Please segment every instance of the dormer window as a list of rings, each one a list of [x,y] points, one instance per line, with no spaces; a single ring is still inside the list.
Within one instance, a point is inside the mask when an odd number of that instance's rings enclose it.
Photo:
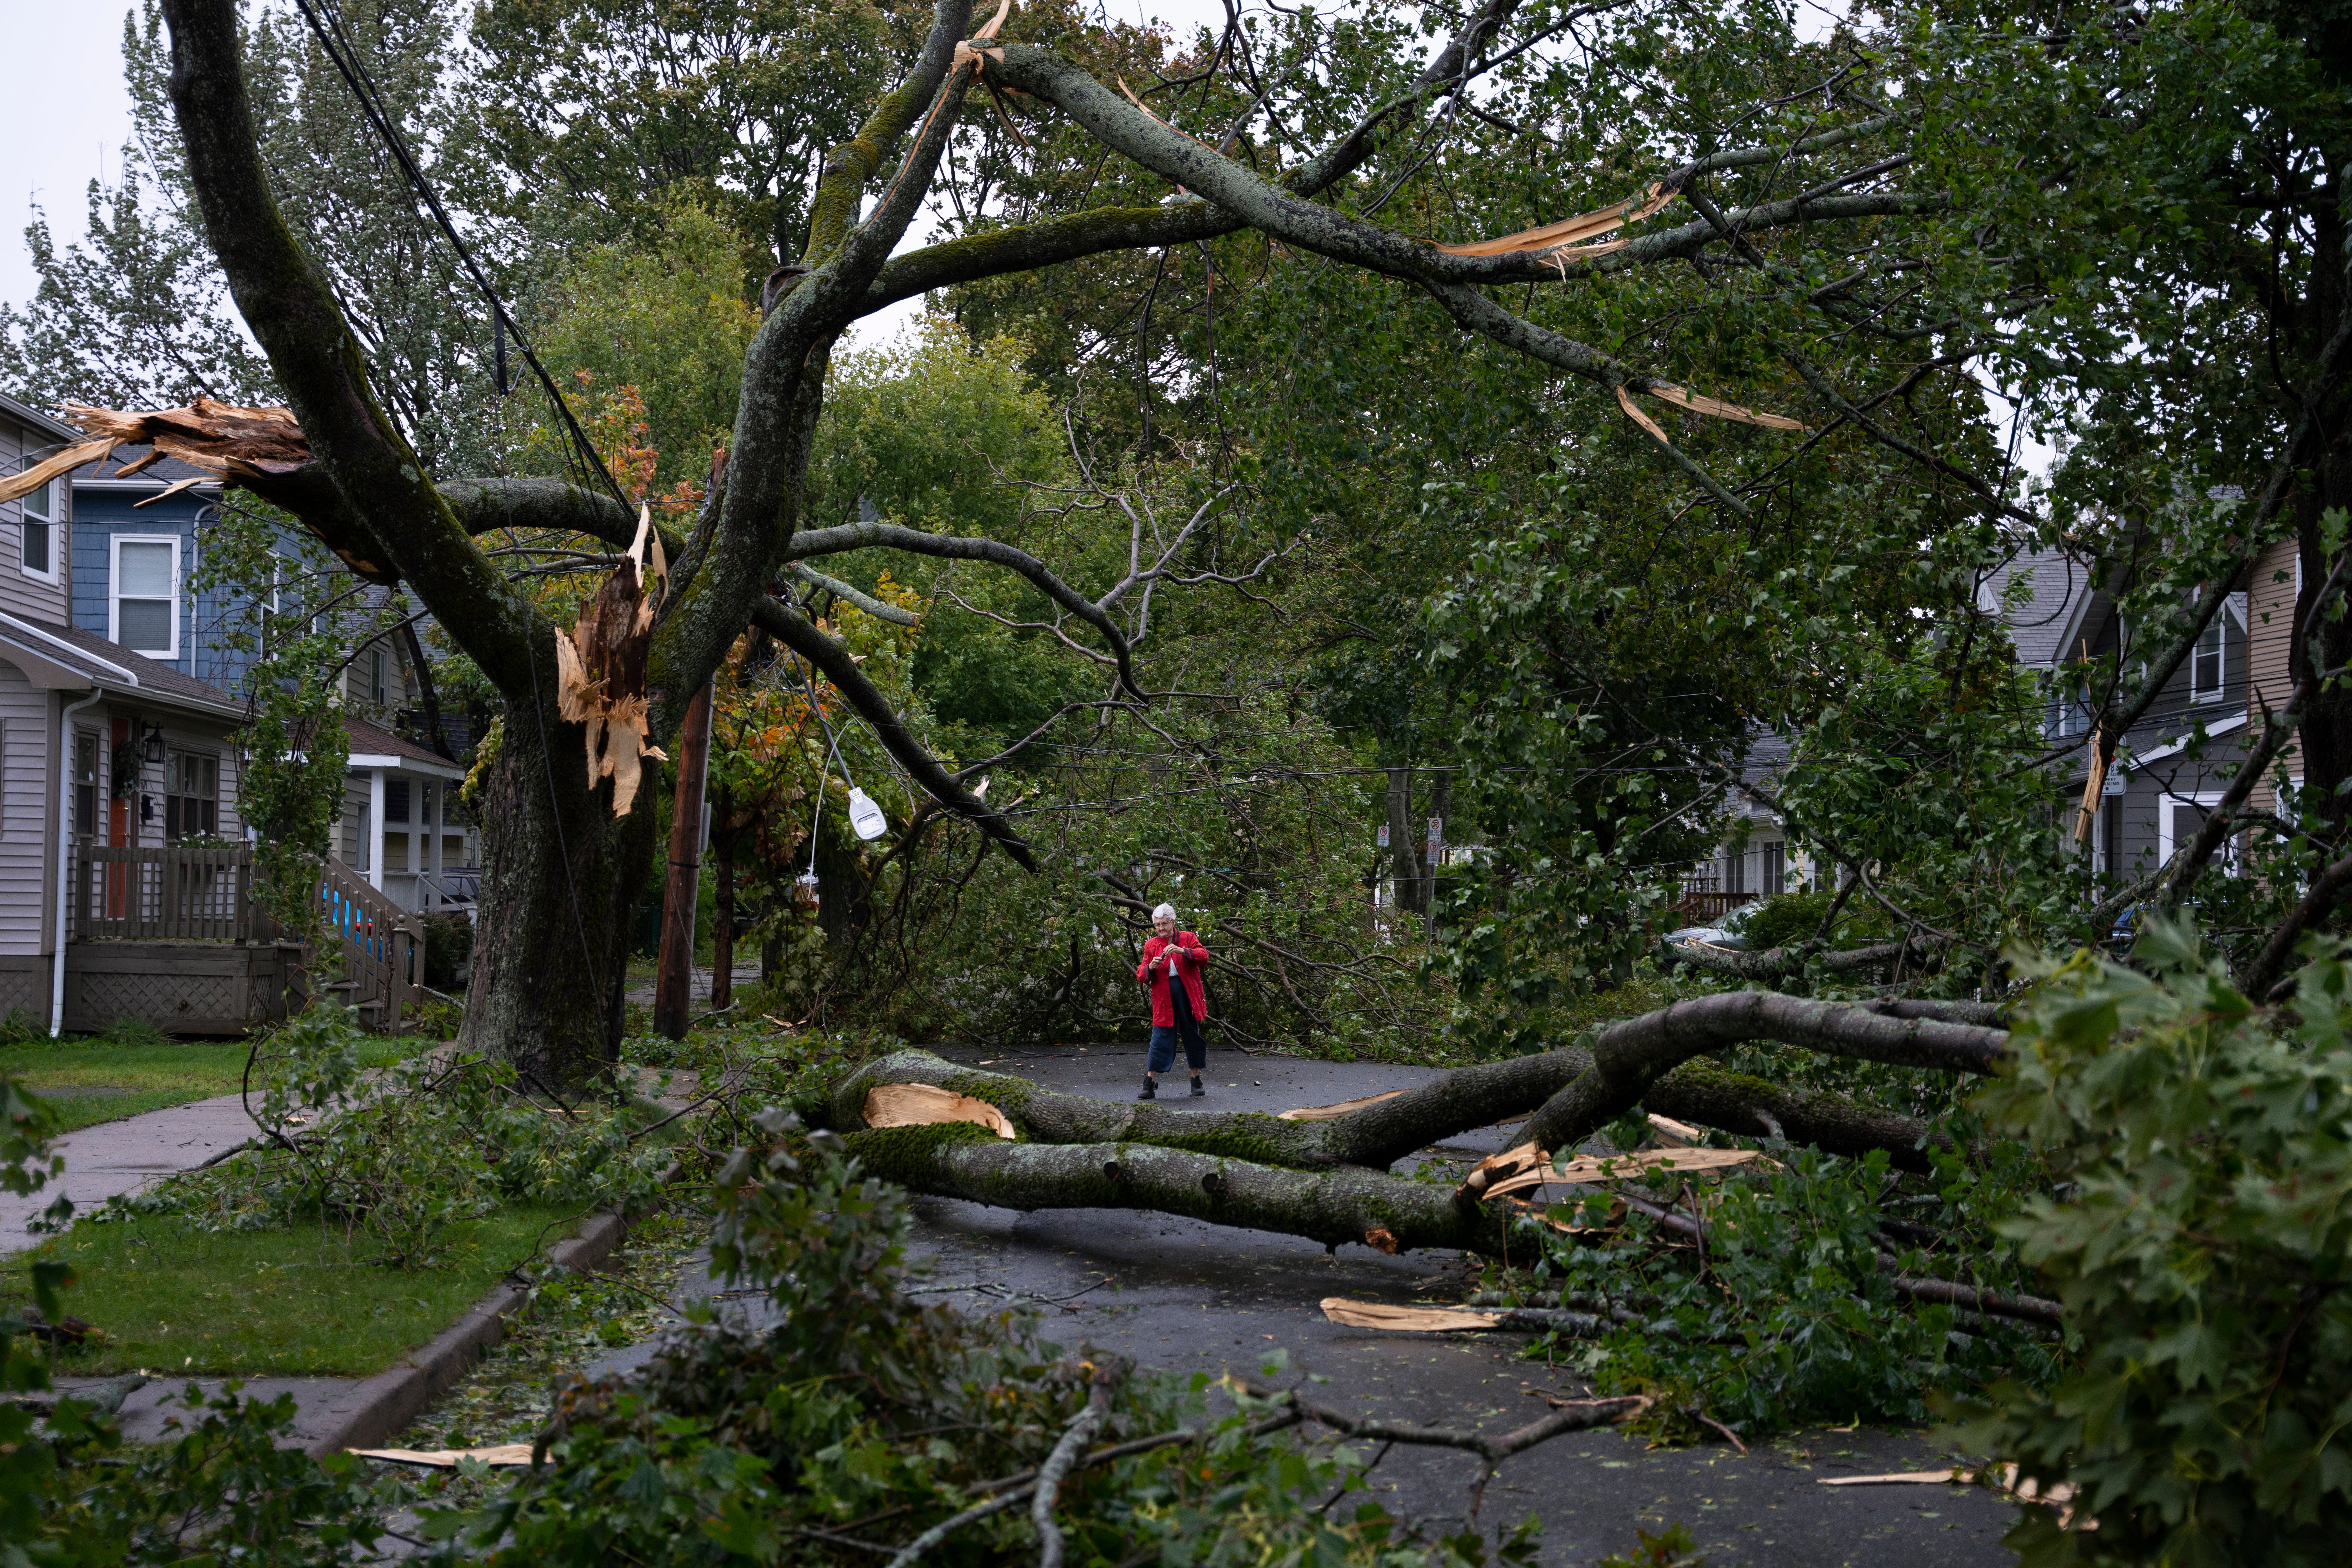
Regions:
[[[20,499],[20,569],[25,574],[54,583],[57,576],[55,535],[62,482],[52,479]]]

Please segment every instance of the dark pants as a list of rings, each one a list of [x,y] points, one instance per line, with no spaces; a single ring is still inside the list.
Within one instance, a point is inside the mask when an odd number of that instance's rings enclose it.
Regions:
[[[1188,1062],[1195,1076],[1206,1064],[1205,1044],[1198,1022],[1192,1015],[1188,993],[1181,979],[1171,979],[1168,986],[1175,1022],[1172,1026],[1153,1026],[1148,1057],[1148,1069],[1154,1074],[1167,1071],[1173,1066],[1177,1046],[1181,1035]]]

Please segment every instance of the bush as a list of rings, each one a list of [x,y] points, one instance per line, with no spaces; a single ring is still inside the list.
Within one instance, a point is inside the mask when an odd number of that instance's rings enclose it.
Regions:
[[[425,984],[446,993],[461,992],[469,981],[475,926],[467,915],[460,911],[443,911],[421,916],[425,939]]]
[[[1827,914],[1835,896],[1828,889],[1811,891],[1786,893],[1771,897],[1750,908],[1738,928],[1750,951],[1760,952],[1811,938]]]
[[[426,1266],[451,1222],[483,1217],[505,1203],[611,1208],[640,1204],[653,1194],[672,1157],[663,1149],[632,1146],[636,1116],[614,1109],[556,1116],[520,1093],[512,1066],[479,1058],[422,1056],[363,1074],[362,1051],[369,1043],[353,1009],[316,1005],[271,1037],[260,1084],[261,1144],[213,1168],[180,1173],[141,1194],[110,1199],[107,1214],[171,1213],[200,1227],[254,1229],[330,1221],[373,1236],[387,1265]]]
[[[2340,946],[2306,968],[2289,1007],[2260,1009],[2231,987],[2223,963],[2189,930],[2152,919],[2133,954],[2145,974],[2081,953],[2062,966],[2040,964],[2041,995],[2011,1037],[2016,1068],[1979,1100],[1999,1125],[2032,1142],[2068,1195],[2037,1200],[2003,1227],[2055,1288],[2082,1338],[2079,1365],[2048,1388],[2012,1381],[1961,1408],[1964,1440],[2042,1482],[2074,1481],[2096,1532],[2064,1532],[2048,1509],[2034,1509],[2009,1538],[2029,1568],[2076,1563],[2262,1564],[2275,1568],[2341,1563],[2352,1531],[2352,968]]]

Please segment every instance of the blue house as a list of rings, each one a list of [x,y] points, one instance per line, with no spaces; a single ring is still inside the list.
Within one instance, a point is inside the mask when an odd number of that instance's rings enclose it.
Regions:
[[[238,691],[247,660],[225,644],[229,605],[207,602],[222,595],[200,593],[193,585],[201,549],[200,524],[221,500],[218,477],[167,458],[128,478],[114,477],[121,468],[150,455],[146,447],[122,447],[110,458],[79,470],[73,478],[70,613],[73,625],[227,692]]]
[[[223,590],[198,587],[201,552],[222,500],[219,477],[168,457],[139,468],[152,449],[129,446],[76,472],[71,481],[70,613],[72,625],[242,700],[251,654],[233,645],[249,626],[250,604]],[[332,851],[357,876],[408,910],[437,909],[469,900],[479,879],[479,832],[457,806],[454,791],[466,771],[399,731],[414,729],[420,686],[404,639],[378,635],[354,647],[340,676],[352,754],[344,810]],[[290,539],[284,553],[296,560],[301,552]],[[380,604],[379,590],[362,603]]]

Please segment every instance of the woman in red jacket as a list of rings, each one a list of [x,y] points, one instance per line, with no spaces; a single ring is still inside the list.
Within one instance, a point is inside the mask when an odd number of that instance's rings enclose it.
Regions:
[[[1138,1099],[1156,1099],[1156,1075],[1172,1068],[1180,1035],[1191,1070],[1191,1093],[1197,1098],[1206,1093],[1200,1074],[1205,1064],[1205,1047],[1199,1023],[1208,1015],[1201,969],[1207,955],[1194,931],[1179,930],[1173,907],[1163,902],[1153,910],[1154,936],[1147,941],[1136,974],[1150,990],[1153,1026],[1149,1050],[1145,1084]]]

